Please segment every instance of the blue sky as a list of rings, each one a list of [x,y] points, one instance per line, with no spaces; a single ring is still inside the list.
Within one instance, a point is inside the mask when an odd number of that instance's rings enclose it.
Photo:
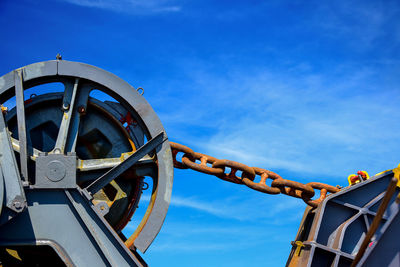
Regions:
[[[197,151],[273,170],[286,178],[303,182],[318,181],[346,186],[347,175],[363,169],[372,174],[395,167],[400,161],[400,111],[400,3],[396,1],[243,1],[103,0],[10,1],[2,0],[0,4],[0,22],[2,26],[0,73],[4,74],[11,70],[34,62],[52,59],[60,52],[66,60],[80,61],[103,68],[125,79],[135,87],[143,87],[147,99],[161,119],[171,140],[187,144]],[[163,228],[144,258],[152,266],[283,266],[286,260],[305,206],[302,201],[285,196],[270,196],[191,171],[176,170],[171,207]]]

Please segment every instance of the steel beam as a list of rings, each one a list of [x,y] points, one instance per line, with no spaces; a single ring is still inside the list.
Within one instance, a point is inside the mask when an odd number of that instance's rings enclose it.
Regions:
[[[161,144],[166,140],[164,132],[161,132],[136,151],[129,157],[124,161],[118,165],[114,167],[103,175],[97,179],[87,187],[85,189],[92,195],[93,195],[108,184],[114,179],[130,168],[141,159],[148,154],[157,148]]]
[[[26,181],[28,181],[28,155],[27,146],[26,125],[25,118],[24,97],[23,78],[21,68],[15,71],[15,85],[16,107],[17,111],[18,131],[18,135],[20,150],[20,158],[21,172],[22,178]]]

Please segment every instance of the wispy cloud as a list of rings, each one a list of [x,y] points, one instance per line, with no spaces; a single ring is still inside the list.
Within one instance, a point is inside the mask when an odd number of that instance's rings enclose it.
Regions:
[[[175,138],[181,136],[182,141],[199,151],[220,158],[226,158],[274,170],[284,169],[305,174],[324,176],[343,176],[359,169],[365,169],[373,174],[385,169],[396,166],[398,161],[399,136],[400,125],[396,122],[400,119],[397,104],[400,100],[400,90],[397,78],[391,73],[385,74],[383,70],[399,67],[399,63],[387,62],[376,67],[372,66],[367,67],[356,64],[343,64],[324,72],[293,67],[294,71],[278,72],[266,69],[259,69],[251,73],[243,69],[230,69],[227,74],[216,76],[206,72],[207,67],[196,72],[193,68],[187,75],[191,75],[192,82],[188,85],[192,90],[187,90],[185,99],[174,100],[167,114],[161,114],[162,118],[166,118]],[[189,123],[208,131],[204,132],[189,132]],[[175,124],[171,119],[178,118]],[[380,158],[375,155],[385,155]]]
[[[369,49],[374,47],[374,42],[379,38],[388,34],[388,28],[393,27],[398,27],[398,23],[390,23],[391,19],[397,20],[400,10],[396,1],[375,2],[355,1],[348,1],[344,2],[330,2],[320,3],[317,8],[318,10],[315,14],[315,23],[324,29],[323,34],[336,39],[345,37],[351,45],[355,46],[360,50]]]
[[[175,5],[168,0],[148,0],[144,1],[136,0],[58,0],[61,1],[68,2],[68,3],[81,6],[95,8],[99,8],[117,12],[129,13],[140,14],[144,15],[149,14],[168,12],[177,12],[181,10],[181,6]]]
[[[289,59],[276,48],[271,53],[277,57],[282,56],[282,61],[272,66],[268,64],[268,56],[264,65],[239,66],[246,58],[231,54],[221,55],[212,62],[202,62],[199,58],[182,60],[182,76],[187,79],[179,82],[179,88],[171,84],[170,98],[160,97],[160,115],[172,139],[189,145],[198,151],[220,158],[226,158],[265,168],[279,171],[283,169],[304,175],[316,176],[323,181],[326,176],[343,177],[362,168],[373,174],[397,165],[399,161],[398,153],[399,147],[400,114],[397,106],[400,99],[399,61],[397,55],[399,40],[400,24],[397,19],[400,13],[397,1],[390,1],[383,3],[351,1],[344,3],[314,3],[318,11],[312,11],[299,26],[317,39],[293,45],[298,50],[298,54]],[[326,47],[330,45],[332,56],[314,54],[311,47]],[[222,58],[235,60],[226,62]],[[295,32],[305,33],[299,29]],[[186,97],[179,99],[180,94]],[[340,59],[335,58],[337,52]],[[164,102],[170,103],[169,108]]]
[[[166,253],[189,255],[201,253],[227,253],[240,247],[243,253],[253,253],[255,248],[261,246],[282,246],[287,247],[287,240],[293,239],[304,209],[304,203],[298,199],[289,198],[285,196],[275,196],[271,199],[263,195],[251,194],[251,196],[223,198],[216,200],[206,200],[200,196],[190,197],[173,195],[167,219],[159,235],[146,256],[150,260]],[[124,231],[129,236],[135,228],[130,223]],[[205,258],[201,265],[214,266],[216,261],[207,262]],[[263,259],[252,260],[259,262]],[[239,267],[243,265],[235,262]],[[143,198],[148,201],[148,197]]]
[[[246,202],[243,202],[243,197],[231,197],[214,200],[202,199],[199,197],[187,197],[172,195],[170,206],[171,205],[173,209],[180,208],[184,208],[191,209],[197,212],[203,212],[220,218],[233,219],[239,221],[255,221],[265,219],[269,219],[268,224],[279,224],[283,222],[274,219],[282,213],[291,212],[296,216],[292,216],[293,220],[298,220],[303,211],[304,205],[302,201],[284,196],[279,196],[279,202],[276,198],[270,199],[264,195],[255,194],[250,197],[246,197]],[[145,196],[140,199],[142,201],[149,202],[149,197]],[[289,219],[286,223],[291,222]],[[267,209],[261,207],[269,207]],[[255,206],[259,208],[254,209]]]
[[[227,218],[238,217],[232,215],[229,211],[225,210],[223,207],[219,207],[210,203],[197,200],[196,199],[192,197],[188,198],[176,196],[173,196],[171,202],[172,206],[189,208],[208,213],[216,216],[223,217],[229,217]]]
[[[171,201],[170,205],[172,206],[179,207],[188,208],[203,212],[217,216],[222,217],[227,217],[232,218],[232,215],[221,207],[220,206],[216,206],[209,202],[201,201],[197,200],[193,197],[182,197],[174,195],[173,195],[171,199]],[[144,195],[141,199],[141,201],[143,201],[147,202],[150,200],[150,196],[146,195]]]
[[[180,242],[176,240],[171,240],[173,241],[164,242],[160,244],[156,244],[152,250],[153,251],[161,251],[188,252],[199,251],[197,252],[203,251],[201,252],[208,251],[214,251],[229,250],[231,249],[236,245],[231,242],[226,242],[212,243],[210,244],[209,242],[205,243],[201,243],[193,241]]]
[[[247,225],[242,223],[236,224],[232,222],[229,224],[224,224],[218,223],[211,225],[200,221],[183,223],[174,221],[166,225],[163,229],[160,242],[156,242],[150,253],[161,251],[169,251],[191,253],[199,251],[228,251],[237,248],[238,246],[250,248],[260,245],[265,245],[267,240],[272,243],[285,242],[286,238],[293,238],[294,233],[288,232],[275,231],[274,227],[266,227],[262,224],[255,224]],[[285,226],[280,225],[280,229],[285,229]]]

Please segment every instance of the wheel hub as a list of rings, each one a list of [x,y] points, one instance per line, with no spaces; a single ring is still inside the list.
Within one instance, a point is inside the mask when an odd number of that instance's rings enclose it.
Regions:
[[[75,155],[63,155],[51,154],[49,155],[39,155],[36,160],[36,181],[34,187],[37,188],[75,188],[76,186],[76,168],[76,164],[77,160]]]

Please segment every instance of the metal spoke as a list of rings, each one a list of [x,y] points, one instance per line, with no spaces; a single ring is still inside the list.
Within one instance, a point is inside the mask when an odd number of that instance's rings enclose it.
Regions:
[[[65,144],[64,152],[75,152],[75,151],[81,118],[82,115],[83,117],[86,113],[87,105],[89,97],[90,92],[93,87],[87,84],[84,84],[78,88],[76,96],[76,102],[73,108],[71,108],[72,112],[71,116],[71,120],[69,128],[68,137]]]
[[[124,153],[121,157],[117,158],[110,158],[94,159],[84,160],[78,159],[78,170],[84,172],[96,170],[107,169],[113,168],[121,163],[129,157],[129,153]],[[146,165],[154,163],[154,159],[151,157],[147,155],[146,155],[136,163],[135,162],[135,166],[139,166]]]
[[[15,91],[16,99],[17,118],[18,128],[18,134],[20,150],[20,157],[21,173],[24,180],[28,182],[28,157],[27,148],[26,125],[25,120],[24,97],[23,80],[22,73],[22,69],[19,69],[14,72]]]
[[[147,154],[155,149],[167,139],[163,131],[157,135],[157,136],[153,138],[144,145],[137,150],[137,151],[124,161],[110,170],[90,184],[86,189],[91,195],[95,194],[97,192],[109,183],[114,179],[133,166],[137,162]]]
[[[44,153],[43,152],[37,149],[28,147],[30,148],[28,150],[32,152],[33,153],[29,153],[30,157],[31,160],[35,161],[37,157],[38,157],[40,153]],[[19,140],[15,139],[11,137],[11,141],[13,149],[17,152],[20,153],[20,144]]]
[[[56,142],[53,153],[64,153],[70,124],[73,110],[74,110],[74,104],[78,88],[79,78],[76,78],[74,84],[68,83],[65,85],[65,89],[63,101],[63,107],[64,112],[62,120],[60,126]]]

